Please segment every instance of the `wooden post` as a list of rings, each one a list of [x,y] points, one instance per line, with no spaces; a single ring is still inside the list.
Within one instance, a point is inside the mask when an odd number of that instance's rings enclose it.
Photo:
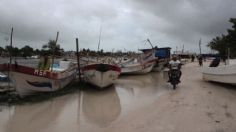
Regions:
[[[81,75],[80,62],[80,58],[79,49],[79,45],[78,38],[76,38],[76,47],[77,61],[78,65],[79,77],[79,81],[81,81]]]
[[[55,53],[55,48],[57,44],[59,33],[58,31],[57,34],[55,42],[55,47],[54,45],[53,49],[52,53],[53,51],[52,58],[51,71],[53,70],[54,59]]]
[[[9,101],[10,97],[10,87],[11,89],[10,84],[10,73],[11,69],[12,57],[12,44],[13,30],[13,26],[11,30],[10,43],[10,47],[9,52],[10,60],[8,66],[8,76],[7,74],[8,78],[8,85],[9,91],[7,93],[9,98],[8,99]]]
[[[10,66],[12,62],[12,52],[11,54],[12,50],[12,44],[13,30],[13,26],[11,30],[10,44],[10,49],[9,53],[10,57]]]

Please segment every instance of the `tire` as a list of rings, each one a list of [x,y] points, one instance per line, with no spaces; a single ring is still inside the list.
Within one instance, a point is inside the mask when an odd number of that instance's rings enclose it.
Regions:
[[[176,84],[173,84],[173,88],[175,91],[176,87]]]

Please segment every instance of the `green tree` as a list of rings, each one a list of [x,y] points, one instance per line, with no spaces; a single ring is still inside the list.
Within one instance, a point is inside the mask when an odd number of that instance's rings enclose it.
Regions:
[[[35,49],[34,51],[34,55],[40,55],[41,53],[42,52],[38,49]]]
[[[15,56],[15,57],[20,55],[20,50],[16,47],[6,46],[5,49],[11,56]]]
[[[232,18],[228,21],[231,22],[233,24],[232,29],[229,29],[227,30],[228,34],[226,35],[217,36],[217,37],[212,39],[211,42],[207,45],[212,49],[213,49],[219,52],[220,55],[226,55],[226,52],[229,47],[230,51],[232,57],[236,57],[236,52],[233,51],[236,51],[236,18]]]
[[[50,41],[46,44],[42,46],[42,54],[45,55],[52,55],[54,51],[54,55],[59,56],[63,53],[61,52],[65,50],[61,49],[59,44],[58,43],[57,45],[55,40],[48,40]]]
[[[34,51],[32,47],[31,49],[31,47],[26,45],[25,47],[24,45],[24,47],[20,49],[20,51],[23,57],[25,57],[32,56]]]
[[[5,49],[1,47],[0,48],[0,57],[5,51]]]

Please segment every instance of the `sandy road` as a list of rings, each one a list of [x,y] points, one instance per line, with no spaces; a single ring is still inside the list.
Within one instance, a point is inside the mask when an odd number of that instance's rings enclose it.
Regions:
[[[199,66],[195,63],[189,63],[183,67],[182,72],[183,72],[182,81],[175,91],[170,91],[159,98],[153,103],[147,107],[141,108],[121,119],[114,122],[108,127],[103,130],[109,132],[111,131],[124,132],[164,132],[236,132],[236,86],[222,85],[203,81],[201,71]]]

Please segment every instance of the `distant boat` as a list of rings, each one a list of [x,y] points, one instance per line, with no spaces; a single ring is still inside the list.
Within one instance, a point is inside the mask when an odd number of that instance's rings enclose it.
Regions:
[[[1,64],[0,67],[0,71],[4,70],[7,71],[9,67],[10,69],[10,78],[13,80],[17,93],[22,97],[33,94],[39,92],[52,92],[60,89],[63,88],[75,79],[76,75],[76,65],[71,65],[71,63],[66,61],[60,61],[59,65],[60,67],[56,69],[50,70],[42,70],[25,66],[20,65],[12,64],[8,66],[8,64]]]
[[[129,60],[123,63],[120,63],[119,66],[121,69],[121,74],[145,74],[150,72],[153,68],[156,63],[157,58],[155,57],[154,56],[153,52],[148,52],[150,53],[142,54],[137,58]]]
[[[112,85],[119,76],[121,72],[121,70],[118,66],[109,64],[101,64],[98,63],[94,64],[89,64],[83,67],[82,68],[82,72],[84,76],[84,80],[87,82],[100,88],[104,88],[108,86]]]
[[[124,74],[145,74],[150,72],[156,63],[157,62],[153,61],[142,63],[137,62],[133,61],[133,62],[126,63],[124,64],[120,64],[121,69],[121,73]]]
[[[13,87],[12,83],[7,75],[1,72],[0,73],[0,93],[3,92],[11,91],[14,90]]]
[[[203,77],[204,80],[208,81],[212,81],[216,82],[232,84],[236,85],[236,64],[231,64],[233,65],[226,65],[215,67],[203,67],[202,71]]]
[[[33,55],[35,56],[31,56],[30,58],[35,59],[39,59],[39,56],[37,55]]]
[[[5,73],[0,72],[0,82],[5,81],[9,80],[8,79],[7,75],[3,74]]]
[[[155,57],[159,59],[156,60],[156,63],[153,68],[152,71],[157,72],[158,72],[164,69],[165,65],[167,64],[170,59],[170,52],[171,48],[169,47],[163,47],[161,48],[155,47],[152,49],[141,49],[139,50],[145,53],[146,52],[152,52],[150,51],[154,50]]]

